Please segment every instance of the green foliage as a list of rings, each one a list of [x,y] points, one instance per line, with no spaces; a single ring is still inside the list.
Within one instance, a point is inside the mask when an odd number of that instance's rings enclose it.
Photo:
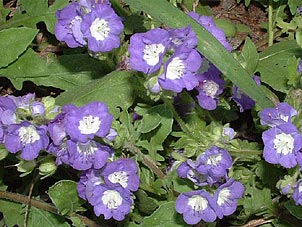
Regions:
[[[37,29],[33,29],[24,27],[19,27],[21,28],[11,28],[0,31],[0,47],[1,51],[0,62],[0,68],[6,67],[9,64],[17,59],[28,47],[32,42],[38,31]]]
[[[81,206],[83,202],[78,196],[77,191],[77,183],[69,180],[63,180],[56,182],[54,185],[49,188],[48,194],[56,208],[58,209],[59,213],[63,215],[70,214],[77,211],[83,211],[83,209]]]
[[[44,211],[35,207],[31,206],[29,209],[29,213],[27,221],[27,226],[31,226],[33,227],[38,226],[61,227],[69,227],[69,225],[62,216],[61,216]],[[24,222],[24,215],[25,209],[23,205],[9,201],[4,200],[0,200],[0,210],[3,214],[5,223],[8,227],[12,227],[16,225],[21,226],[23,226]]]
[[[301,48],[297,45],[295,41],[285,41],[276,44],[268,48],[259,54],[259,63],[257,69],[261,75],[261,80],[269,85],[276,90],[286,93],[289,87],[287,84],[287,75],[288,73],[287,68],[288,60],[294,56],[298,57],[301,56],[302,52]]]

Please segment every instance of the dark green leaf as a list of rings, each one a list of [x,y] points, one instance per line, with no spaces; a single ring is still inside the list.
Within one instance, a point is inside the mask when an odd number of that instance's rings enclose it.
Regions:
[[[149,226],[158,227],[182,227],[189,226],[182,220],[182,216],[178,214],[175,210],[175,202],[169,202],[162,204],[152,215],[143,219],[143,222],[138,226],[143,227],[151,227]]]
[[[141,190],[138,190],[135,194],[138,200],[138,205],[137,205],[140,212],[142,212],[144,214],[148,215],[152,214],[155,209],[159,206],[157,201],[153,198],[148,196],[148,195],[145,191]]]
[[[269,85],[276,90],[286,93],[288,91],[287,78],[288,71],[287,68],[288,60],[294,56],[298,57],[302,55],[302,48],[297,45],[296,41],[283,41],[272,46],[268,48],[259,54],[259,62],[257,70],[261,73],[261,80]]]
[[[13,28],[7,29],[0,31],[0,48],[1,52],[0,59],[0,68],[6,67],[8,64],[16,60],[28,47],[31,43],[38,32],[38,31],[39,30],[30,28],[21,27],[19,28]]]
[[[134,100],[133,87],[133,83],[135,83],[135,78],[131,72],[127,71],[115,71],[99,79],[96,79],[89,83],[82,86],[78,86],[76,96],[73,90],[65,92],[57,98],[57,103],[63,105],[69,103],[73,103],[77,105],[83,105],[88,103],[92,101],[101,101],[105,103],[109,108],[111,114],[117,117],[120,111],[117,107],[121,107],[122,109],[126,109],[131,106]]]
[[[286,202],[285,201],[284,205],[287,210],[294,216],[299,219],[302,220],[302,206],[299,206],[295,205],[294,201],[290,200]]]
[[[52,186],[49,189],[48,194],[54,204],[60,213],[63,215],[74,212],[78,210],[82,210],[84,209],[80,207],[82,202],[77,193],[77,183],[69,180],[62,180],[58,182],[57,182]]]

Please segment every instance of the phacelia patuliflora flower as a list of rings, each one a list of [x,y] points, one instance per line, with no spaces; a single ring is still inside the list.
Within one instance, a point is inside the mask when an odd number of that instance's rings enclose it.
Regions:
[[[79,141],[77,142],[76,142],[72,140],[69,140],[65,143],[67,143],[67,150],[69,154],[70,159],[69,160],[69,165],[78,170],[86,170],[90,168],[99,169],[103,167],[106,163],[109,156],[112,151],[110,150],[112,149],[107,146],[100,145],[100,144],[92,140],[83,143]]]
[[[94,186],[93,195],[88,199],[89,203],[94,206],[94,213],[98,216],[102,214],[106,220],[112,218],[118,221],[123,220],[127,214],[131,212],[131,207],[133,204],[132,193],[128,190],[127,190],[120,186],[114,186],[114,187],[103,184]]]
[[[131,191],[135,191],[138,190],[139,184],[139,178],[137,173],[138,169],[136,163],[131,159],[119,159],[119,160],[112,162],[107,163],[105,167],[103,168],[102,173],[102,174],[107,185],[119,185],[126,189]]]
[[[210,149],[206,150],[203,154],[198,157],[198,162],[199,164],[197,168],[198,172],[207,175],[207,182],[211,185],[214,183],[218,182],[219,180],[227,175],[228,170],[232,165],[232,159],[230,155],[227,150],[220,148],[216,146],[212,146]]]
[[[156,71],[161,67],[162,63],[162,58],[166,51],[169,44],[169,34],[165,29],[156,28],[144,33],[137,33],[131,36],[130,41],[129,49],[130,57],[129,61],[132,69],[143,72],[146,74],[150,74]]]
[[[75,109],[71,109],[65,116],[66,120],[66,132],[73,140],[83,142],[83,143],[89,140],[95,138],[93,136],[104,137],[110,132],[111,124],[114,117],[110,114],[106,105],[100,102],[92,102],[84,106]]]
[[[231,51],[232,49],[231,45],[228,42],[226,38],[226,36],[222,29],[221,29],[218,27],[216,25],[212,17],[202,15],[202,16],[194,12],[189,12],[188,15],[200,24],[216,38],[228,51]]]
[[[270,163],[275,164],[279,164],[286,168],[291,168],[297,165],[297,154],[302,147],[302,137],[295,126],[290,123],[283,123],[285,124],[278,125],[268,130],[263,132],[262,137],[264,144],[264,148],[263,155],[265,160]]]
[[[288,104],[284,102],[283,103],[279,103],[275,108],[267,108],[263,109],[260,113],[260,121],[261,125],[267,125],[272,127],[278,125],[291,122],[291,118],[296,115],[297,115],[297,111],[291,106]]]
[[[174,48],[175,49],[179,47],[184,45],[185,46],[192,49],[196,47],[198,42],[198,41],[197,37],[195,33],[192,29],[191,26],[186,26],[188,27],[174,29],[170,29],[168,30],[170,37],[171,43],[170,41],[170,46]]]
[[[84,39],[86,39],[88,44],[88,49],[94,52],[107,52],[112,50],[115,48],[119,47],[120,43],[120,35],[123,30],[123,24],[121,19],[108,4],[96,4],[89,13],[83,15],[83,19],[81,25],[81,29],[83,33]]]
[[[218,102],[217,96],[221,94],[223,91],[223,87],[225,83],[225,81],[224,80],[220,78],[220,72],[215,66],[211,64],[210,67],[207,72],[203,73],[197,75],[199,81],[199,85],[195,88],[197,89],[199,93],[197,97],[199,105],[203,108],[208,110],[212,110],[216,109]]]
[[[193,182],[195,184],[199,186],[203,186],[208,184],[206,180],[207,180],[207,175],[205,174],[200,173],[197,169],[199,164],[198,162],[194,162],[190,159],[188,159],[188,160],[182,163],[181,163],[177,169],[178,176],[181,178],[187,178]]]
[[[197,191],[193,191],[180,194],[177,199],[175,204],[175,208],[178,213],[183,214],[184,221],[188,224],[192,225],[196,224],[202,220],[206,222],[212,222],[216,220],[215,205],[213,199],[208,192],[201,190],[195,190]]]
[[[17,107],[15,103],[10,97],[6,96],[1,96],[0,99],[0,120],[3,124],[3,126],[8,126],[8,125],[16,123],[16,114],[15,114]]]
[[[233,94],[231,98],[236,102],[240,109],[240,112],[242,112],[245,110],[252,109],[255,105],[255,101],[253,100],[247,95],[243,92],[235,85],[233,87]],[[253,76],[253,79],[259,87],[261,83],[260,78],[261,77],[256,76]]]
[[[55,26],[55,34],[56,38],[60,41],[64,41],[68,46],[72,48],[79,47],[86,45],[86,41],[84,40],[82,30],[81,32],[82,15],[81,8],[80,4],[76,3],[77,2],[72,2],[64,8],[60,10],[59,9],[56,13],[57,22]]]
[[[244,188],[242,184],[239,182],[234,180],[234,179],[230,179],[224,184],[223,184],[216,189],[214,196],[214,200],[216,203],[216,212],[217,216],[221,219],[225,216],[226,216],[230,215],[234,213],[237,207],[237,200],[242,197],[244,192]]]
[[[21,151],[20,157],[26,160],[32,160],[38,157],[39,152],[47,147],[49,143],[49,139],[46,133],[47,131],[45,126],[37,127],[26,121],[21,122],[23,123],[17,124],[13,124],[9,126],[7,130],[7,134],[5,144],[6,149],[11,153],[16,153]]]
[[[295,185],[293,189],[294,190],[293,192],[293,196],[292,196],[294,200],[296,205],[302,205],[302,180],[299,180]]]
[[[198,84],[198,80],[196,76],[197,71],[201,65],[201,57],[199,53],[195,49],[191,49],[184,46],[179,47],[166,63],[165,66],[164,73],[159,79],[159,83],[163,89],[168,90],[174,91],[178,93],[182,91],[185,87],[187,90],[191,90],[195,88]]]

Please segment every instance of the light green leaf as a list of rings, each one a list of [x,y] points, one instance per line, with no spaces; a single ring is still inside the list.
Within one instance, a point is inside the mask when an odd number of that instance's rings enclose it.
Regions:
[[[13,202],[0,199],[0,210],[3,214],[5,223],[8,227],[11,227],[15,225],[22,226],[23,226],[24,218],[23,209],[22,204],[20,204]]]
[[[4,145],[5,144],[0,144],[0,161],[6,158],[9,152],[7,150]]]
[[[296,41],[283,41],[272,46],[268,48],[259,54],[259,63],[257,69],[261,74],[261,81],[266,83],[276,90],[286,93],[288,91],[287,78],[288,71],[287,68],[288,60],[294,56],[298,57],[302,55],[302,49],[296,43]]]
[[[77,193],[77,183],[73,181],[67,180],[62,180],[58,182],[57,182],[52,186],[49,189],[48,194],[51,199],[53,203],[61,214],[64,215],[74,212],[78,210],[82,210],[84,209],[80,207],[82,202]]]
[[[126,109],[131,106],[134,100],[133,89],[133,83],[135,83],[135,78],[130,71],[115,71],[99,79],[96,79],[89,83],[85,85],[77,87],[77,91],[76,96],[74,90],[61,94],[57,99],[57,103],[63,105],[67,103],[72,103],[78,105],[83,105],[88,103],[92,101],[102,101],[109,107],[110,113],[117,117],[120,111],[117,107],[121,107],[122,109]]]
[[[259,56],[259,55],[255,46],[253,42],[247,37],[245,41],[243,49],[242,49],[241,53],[238,57],[238,59],[241,64],[252,77],[253,74],[258,64]]]
[[[153,130],[159,126],[161,121],[161,117],[157,114],[145,114],[143,117],[139,131],[142,133],[147,133]]]
[[[58,58],[59,59],[47,60],[42,58],[31,49],[28,49],[19,59],[8,67],[0,70],[0,74],[9,78],[17,89],[21,89],[23,81],[29,80],[38,85],[51,86],[59,88],[64,90],[73,92],[78,89],[78,86],[85,84],[93,80],[106,74],[109,70],[105,63],[92,58],[87,55],[78,54],[70,55],[64,55]]]
[[[302,3],[301,0],[288,0],[288,3],[287,3],[289,7],[292,14],[295,15],[297,12],[297,7],[300,7]]]
[[[158,227],[183,227],[188,226],[183,220],[181,215],[177,214],[175,210],[175,202],[171,201],[173,202],[168,202],[163,204],[150,216],[144,218],[142,223],[138,226],[143,227],[151,227],[149,226]]]
[[[28,47],[31,43],[38,32],[38,31],[39,30],[30,28],[21,27],[19,28],[13,28],[7,29],[0,31],[0,48],[1,52],[0,59],[0,68],[6,67],[8,64],[16,60]]]
[[[149,14],[152,18],[156,19],[170,27],[175,28],[184,27],[190,24],[199,39],[198,50],[211,62],[229,79],[235,84],[245,93],[254,100],[262,107],[270,107],[274,105],[266,96],[262,89],[256,85],[248,73],[244,69],[237,60],[235,60],[229,52],[204,28],[199,24],[177,8],[172,6],[169,2],[160,0],[144,1],[146,0],[124,0],[126,3],[135,8]]]

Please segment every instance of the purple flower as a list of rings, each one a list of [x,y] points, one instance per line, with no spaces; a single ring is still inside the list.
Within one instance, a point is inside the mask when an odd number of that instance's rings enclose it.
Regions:
[[[6,135],[4,127],[1,121],[0,122],[0,144],[3,143],[4,143],[5,139],[5,133]]]
[[[302,137],[295,126],[290,123],[283,123],[285,124],[278,125],[268,130],[263,132],[262,137],[264,144],[264,148],[263,155],[265,160],[270,163],[275,164],[279,164],[286,168],[291,168],[297,165],[297,153],[302,147]]]
[[[184,28],[170,29],[168,30],[171,42],[170,43],[171,46],[175,49],[183,45],[187,47],[192,49],[196,47],[198,42],[197,36],[196,35],[194,31],[192,30],[191,26],[188,26]]]
[[[242,197],[244,192],[244,188],[242,184],[238,182],[233,179],[229,179],[226,183],[220,186],[219,187],[215,192],[214,197],[214,201],[215,201],[217,205],[215,210],[218,217],[221,219],[225,216],[226,216],[230,215],[234,213],[237,207],[237,200]]]
[[[175,204],[175,208],[178,213],[183,214],[184,221],[188,224],[192,225],[196,224],[202,220],[206,222],[212,222],[216,220],[215,205],[213,199],[208,192],[201,190],[195,190],[197,191],[193,191],[180,194],[176,200]]]
[[[95,4],[104,4],[111,5],[109,1],[110,0],[97,0],[99,1],[93,0],[80,0],[79,3],[83,8],[84,6],[84,12],[87,13],[91,12],[92,8],[93,8],[97,5]]]
[[[94,187],[98,185],[100,185],[104,183],[103,177],[101,175],[101,170],[89,169],[83,172],[77,185],[77,188],[78,194],[82,199],[86,200],[90,200],[93,195]]]
[[[299,60],[299,63],[297,67],[297,71],[300,75],[302,72],[302,60]],[[301,9],[300,15],[302,11],[302,7],[298,7]]]
[[[75,142],[71,140],[69,140],[65,143],[67,143],[67,149],[70,156],[69,165],[78,170],[86,170],[90,168],[99,169],[103,167],[106,163],[109,156],[109,153],[111,153],[111,149],[107,146],[100,145],[100,144],[94,141],[88,141],[83,143],[78,141],[79,142]]]
[[[208,176],[197,171],[198,163],[196,162],[194,162],[190,159],[189,159],[185,162],[181,163],[177,169],[178,176],[181,178],[187,178],[193,182],[195,184],[199,186],[203,186],[207,185],[207,180],[206,182],[207,177]]]
[[[229,138],[229,140],[231,140],[235,137],[235,133],[234,129],[230,127],[225,127],[227,128],[223,128],[223,137],[224,137],[228,136]]]
[[[243,92],[235,85],[233,87],[233,95],[231,98],[236,102],[240,109],[240,112],[243,112],[244,110],[251,109],[255,106],[255,101],[253,100],[247,95]],[[260,77],[256,76],[253,76],[253,80],[255,81],[258,86],[260,86]]]
[[[107,185],[119,185],[128,190],[133,191],[137,191],[139,186],[139,178],[137,174],[138,169],[136,163],[131,159],[120,159],[118,160],[113,162],[107,163],[107,165],[103,168],[102,172],[102,176],[104,176],[104,179]]]
[[[160,93],[161,89],[161,87],[158,81],[158,77],[151,77],[147,82],[147,86],[150,92],[154,93],[152,94],[156,94]]]
[[[30,109],[31,114],[33,117],[38,116],[43,117],[45,113],[45,107],[43,103],[36,101],[32,101],[34,102],[31,102],[29,107]]]
[[[7,126],[8,125],[16,123],[16,116],[15,114],[17,107],[15,103],[10,97],[6,96],[0,96],[0,122]]]
[[[81,25],[81,29],[83,33],[84,38],[87,39],[88,45],[88,49],[94,52],[107,52],[112,50],[115,48],[119,47],[120,43],[120,35],[123,30],[123,24],[121,19],[108,4],[96,4],[95,7],[91,8],[91,11],[83,16],[83,20]]]
[[[293,195],[294,196],[292,196],[297,206],[298,205],[302,205],[302,180],[299,180],[296,184],[293,189],[294,190]]]
[[[216,26],[216,25],[212,17],[202,15],[202,16],[194,12],[189,12],[188,15],[200,24],[216,38],[229,52],[233,49],[232,48],[230,44],[229,44],[223,31],[223,30]]]
[[[84,106],[73,109],[73,107],[66,115],[66,120],[65,125],[67,134],[74,140],[78,140],[84,143],[89,139],[93,139],[95,136],[104,137],[110,132],[111,124],[114,117],[110,114],[106,105],[101,102],[92,102]]]
[[[127,214],[131,211],[131,207],[133,203],[133,199],[131,198],[132,194],[127,190],[119,186],[111,187],[103,184],[94,186],[93,194],[88,200],[90,204],[94,206],[94,213],[98,216],[102,214],[106,220],[112,218],[118,221],[123,220]]]
[[[224,177],[228,174],[227,173],[228,169],[232,166],[232,159],[230,155],[227,150],[220,148],[216,146],[212,146],[210,149],[206,150],[203,154],[199,156],[198,161],[199,164],[197,168],[198,172],[207,175],[207,180],[210,185],[219,181],[219,178]]]
[[[55,26],[55,35],[58,40],[66,42],[67,45],[72,48],[79,47],[86,45],[86,42],[83,37],[83,33],[81,31],[82,16],[80,4],[76,3],[77,2],[72,2],[61,10],[58,10],[56,13],[57,22]]]
[[[144,33],[137,33],[131,36],[130,41],[129,49],[130,57],[129,61],[132,69],[143,72],[146,74],[150,74],[156,71],[161,67],[163,55],[164,55],[169,44],[169,34],[165,29],[156,28]]]
[[[26,121],[21,122],[23,123],[17,124],[13,124],[8,127],[6,139],[5,144],[6,149],[11,153],[16,153],[21,150],[20,158],[27,160],[32,160],[38,157],[39,152],[47,147],[49,142],[48,136],[46,134],[46,127],[42,126],[41,127],[37,127],[33,125]]]
[[[260,121],[261,125],[267,125],[272,127],[275,126],[286,123],[290,123],[293,116],[297,115],[297,111],[291,106],[288,104],[284,102],[285,103],[280,103],[274,108],[267,108],[263,109],[260,113]]]
[[[199,85],[200,86],[196,87],[199,92],[198,96],[197,97],[199,105],[203,108],[209,110],[213,110],[217,107],[218,101],[217,96],[223,92],[222,88],[225,83],[225,81],[224,80],[220,78],[220,72],[215,66],[211,64],[209,69],[207,72],[200,74],[197,75],[199,81]]]
[[[166,62],[165,67],[165,71],[163,75],[159,79],[159,83],[163,89],[168,90],[174,91],[178,93],[182,91],[183,88],[190,90],[194,89],[198,84],[198,80],[196,76],[197,71],[201,65],[201,57],[199,53],[194,49],[190,49],[184,46],[182,46],[176,50],[173,56]]]
[[[70,165],[71,158],[69,153],[68,150],[66,141],[65,141],[61,143],[57,145],[56,145],[53,143],[52,143],[48,146],[47,151],[48,152],[56,157],[56,164],[57,166],[62,164],[63,163]]]

